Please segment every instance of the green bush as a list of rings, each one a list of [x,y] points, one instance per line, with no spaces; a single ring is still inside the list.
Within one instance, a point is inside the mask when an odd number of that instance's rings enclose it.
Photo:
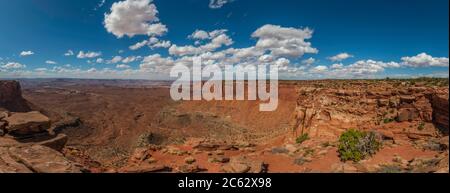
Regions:
[[[418,130],[421,131],[424,129],[425,129],[425,123],[423,122],[421,122],[418,127]]]
[[[385,124],[393,122],[395,120],[392,118],[385,118],[384,121]]]
[[[296,142],[297,144],[301,144],[305,141],[309,139],[309,135],[306,133],[304,134],[300,135],[302,136],[297,137]]]
[[[350,160],[356,162],[360,161],[364,159],[368,156],[374,155],[381,147],[381,144],[377,138],[375,132],[364,132],[351,129],[340,136],[338,150],[340,157],[342,161],[346,161]]]

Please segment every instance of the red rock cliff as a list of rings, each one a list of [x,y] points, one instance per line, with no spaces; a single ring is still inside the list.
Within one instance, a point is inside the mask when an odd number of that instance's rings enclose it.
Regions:
[[[449,130],[449,105],[448,94],[446,95],[441,95],[438,94],[434,95],[432,100],[433,106],[433,121],[438,127],[442,129],[444,133],[448,134]]]
[[[19,82],[15,81],[0,81],[0,108],[3,108],[9,111],[16,112],[27,112],[31,110],[31,109],[28,102],[22,97],[21,87]]]

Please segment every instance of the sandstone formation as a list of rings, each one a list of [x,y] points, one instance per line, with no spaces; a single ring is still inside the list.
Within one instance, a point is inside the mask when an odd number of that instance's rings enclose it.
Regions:
[[[16,81],[0,81],[0,107],[1,107],[9,111],[16,112],[27,112],[31,110],[29,104],[26,100],[22,98],[22,93],[20,84]]]
[[[12,113],[12,115],[7,117],[2,120],[6,122],[7,122],[8,126],[6,127],[6,131],[11,134],[14,135],[22,135],[33,134],[43,132],[50,128],[50,121],[48,117],[38,112],[34,111],[33,112],[21,113]]]
[[[22,98],[19,82],[11,81],[0,81],[0,173],[76,173],[87,172],[83,167],[69,160],[61,153],[68,140],[67,136],[63,134],[57,134],[51,135],[48,131],[51,126],[51,122],[49,118],[41,113],[36,111],[31,111],[26,100]]]
[[[434,110],[433,113],[433,121],[438,127],[442,128],[444,132],[448,134],[449,130],[449,103],[448,92],[445,96],[445,94],[439,94],[433,95],[432,101]]]
[[[427,123],[434,123],[438,126],[442,127],[448,131],[448,93],[444,96],[436,94],[441,90],[434,90],[430,88],[414,87],[406,88],[394,88],[390,85],[386,85],[387,88],[377,91],[375,87],[369,91],[366,85],[355,84],[350,83],[351,90],[343,90],[342,85],[335,88],[321,89],[317,88],[312,85],[298,88],[299,96],[296,109],[294,127],[297,132],[302,133],[309,133],[311,136],[336,138],[343,131],[350,128],[373,129],[383,127],[389,127],[388,123],[396,122],[400,123],[405,122],[416,123],[420,124]]]

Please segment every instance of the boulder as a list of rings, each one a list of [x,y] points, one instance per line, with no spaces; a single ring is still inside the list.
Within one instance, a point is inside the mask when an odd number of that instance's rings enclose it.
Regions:
[[[39,145],[45,146],[53,149],[57,151],[61,152],[65,146],[68,140],[68,136],[64,134],[58,134],[57,136],[51,139],[37,143]]]
[[[225,165],[221,168],[223,172],[230,173],[262,173],[267,172],[267,166],[264,162],[257,160],[247,158],[249,157],[243,156],[239,156],[237,157],[233,157],[228,164]]]
[[[395,135],[392,131],[386,130],[380,130],[376,132],[379,133],[381,136],[383,140],[393,140],[395,139]]]
[[[81,173],[82,169],[76,164],[72,162],[67,159],[60,153],[50,148],[44,146],[38,145],[31,145],[33,146],[9,147],[9,154],[13,159],[29,168],[34,172],[41,173]]]
[[[251,168],[246,164],[234,162],[231,163],[222,167],[222,171],[226,172],[227,173],[245,173],[249,172]]]
[[[177,169],[178,172],[183,173],[197,173],[202,171],[202,170],[198,165],[194,164],[188,164],[180,166]]]
[[[48,117],[36,111],[32,111],[34,112],[22,113],[15,113],[8,117],[3,120],[9,124],[6,128],[7,132],[13,135],[26,135],[38,133],[45,131],[50,128],[50,121]]]
[[[227,157],[220,155],[215,155],[217,156],[213,156],[209,158],[208,157],[208,162],[213,163],[226,163],[230,161],[231,160]]]

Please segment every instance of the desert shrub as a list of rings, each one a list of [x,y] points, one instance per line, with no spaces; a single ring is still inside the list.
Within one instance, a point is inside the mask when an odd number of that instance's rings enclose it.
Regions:
[[[386,124],[389,123],[393,122],[395,120],[392,118],[385,118],[383,122]]]
[[[350,160],[356,162],[364,159],[368,156],[374,155],[381,147],[381,142],[377,138],[376,134],[373,132],[364,132],[351,129],[340,136],[338,150],[340,157],[342,161],[346,161]]]
[[[309,135],[306,133],[304,134],[300,135],[302,136],[297,137],[296,142],[297,144],[301,144],[305,141],[309,139]]]
[[[419,127],[418,125],[418,130],[421,131],[424,129],[425,129],[425,123],[424,122],[420,122]]]
[[[138,137],[135,143],[135,147],[137,148],[142,147],[146,147],[150,145],[161,145],[166,139],[162,135],[155,133],[149,132],[145,132],[138,136]]]

